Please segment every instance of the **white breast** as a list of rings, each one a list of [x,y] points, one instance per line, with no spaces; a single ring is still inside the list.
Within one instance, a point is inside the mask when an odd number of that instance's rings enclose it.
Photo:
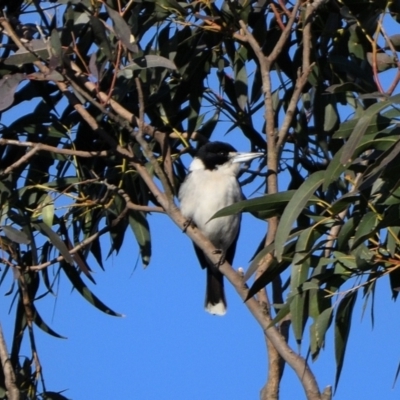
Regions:
[[[181,211],[185,218],[190,218],[209,240],[217,247],[225,251],[237,236],[240,220],[240,215],[235,215],[214,219],[210,221],[210,219],[217,211],[242,199],[241,188],[236,178],[239,168],[238,164],[233,164],[214,170],[204,170],[202,163],[195,159],[192,163],[190,169],[191,171],[182,185],[179,193],[179,197],[181,204]]]

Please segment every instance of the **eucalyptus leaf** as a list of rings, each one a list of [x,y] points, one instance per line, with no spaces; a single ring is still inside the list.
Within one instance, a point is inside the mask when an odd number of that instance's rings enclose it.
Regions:
[[[13,104],[14,100],[14,95],[17,88],[20,82],[25,79],[25,74],[19,73],[11,75],[7,75],[0,79],[0,111],[5,110]]]
[[[295,221],[309,201],[318,187],[322,185],[325,175],[325,171],[319,171],[312,174],[300,187],[295,193],[287,205],[283,214],[282,215],[277,231],[275,242],[275,255],[279,261],[281,260],[284,247],[289,235],[291,229]]]
[[[351,291],[341,300],[337,308],[335,316],[335,331],[334,335],[335,345],[336,371],[335,384],[335,388],[337,387],[341,373],[343,365],[347,344],[350,331],[351,327],[352,315],[357,296],[358,291]]]
[[[23,232],[11,226],[2,226],[1,228],[8,239],[9,239],[14,242],[19,244],[23,244],[27,245],[31,242],[27,235]]]
[[[68,263],[72,265],[74,264],[74,260],[65,244],[61,239],[58,234],[55,233],[48,225],[43,222],[35,222],[34,224],[38,229],[40,231],[46,236],[47,236],[52,244],[59,250],[61,254]]]
[[[114,24],[114,29],[117,36],[122,42],[127,49],[134,53],[138,53],[138,48],[135,43],[135,39],[131,32],[131,30],[129,26],[119,13],[106,5],[107,11]]]

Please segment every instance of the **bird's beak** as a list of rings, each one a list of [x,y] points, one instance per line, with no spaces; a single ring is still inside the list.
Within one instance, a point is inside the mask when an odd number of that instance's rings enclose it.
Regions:
[[[257,153],[246,152],[241,153],[232,153],[231,163],[238,163],[247,162],[256,158],[264,157],[264,154],[262,153]]]

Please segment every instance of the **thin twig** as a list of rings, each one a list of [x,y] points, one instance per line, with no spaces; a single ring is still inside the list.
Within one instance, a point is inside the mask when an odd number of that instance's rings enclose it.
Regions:
[[[129,196],[123,189],[116,186],[112,184],[110,184],[104,181],[99,182],[101,183],[107,187],[108,189],[117,193],[124,199],[126,207],[132,210],[145,212],[149,212],[164,213],[164,211],[162,207],[155,207],[140,205],[133,203]]]
[[[145,155],[149,160],[154,169],[155,172],[160,180],[164,190],[164,195],[171,199],[174,197],[172,192],[170,183],[165,173],[161,167],[157,160],[154,156],[153,152],[149,149],[148,144],[143,137],[144,115],[144,100],[140,80],[139,78],[135,78],[135,81],[138,92],[139,102],[139,117],[137,120],[138,131],[134,135],[135,138],[140,145]]]
[[[30,147],[31,149],[22,157],[17,161],[9,166],[3,171],[0,171],[0,176],[5,175],[11,172],[22,164],[27,162],[31,158],[39,151],[45,151],[50,152],[56,154],[60,154],[69,155],[86,158],[95,157],[106,157],[110,155],[110,151],[82,151],[78,150],[64,149],[52,146],[47,145],[42,143],[32,142],[21,142],[17,140],[9,139],[0,139],[0,145],[12,145],[22,147]]]

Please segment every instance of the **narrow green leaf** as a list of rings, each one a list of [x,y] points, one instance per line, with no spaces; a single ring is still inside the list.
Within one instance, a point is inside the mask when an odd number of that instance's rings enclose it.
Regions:
[[[394,300],[398,297],[400,289],[400,269],[397,268],[390,272],[389,275],[390,286],[392,291],[392,297]]]
[[[271,244],[265,247],[259,252],[257,254],[252,261],[248,269],[245,274],[244,279],[246,281],[253,275],[262,263],[263,258],[269,253],[273,251],[275,247],[274,243],[271,243]]]
[[[131,33],[130,27],[127,23],[121,16],[118,12],[112,9],[106,5],[107,11],[114,24],[114,29],[117,37],[120,39],[127,49],[134,53],[138,53],[138,47],[135,43],[135,39]]]
[[[337,179],[338,179],[341,174],[347,169],[348,164],[343,165],[341,161],[341,159],[345,145],[340,150],[336,152],[336,153],[332,159],[329,163],[327,167],[324,181],[323,186],[323,191],[327,190],[329,185]]]
[[[347,193],[333,203],[330,207],[326,209],[325,213],[332,215],[337,215],[341,212],[345,210],[345,209],[359,201],[359,196],[351,193]]]
[[[367,168],[363,175],[362,183],[359,187],[360,191],[363,188],[369,187],[371,184],[375,182],[375,178],[370,181],[372,182],[367,185],[364,183],[372,177],[376,176],[391,162],[397,157],[400,152],[400,141],[398,141],[395,144],[381,154],[374,163]],[[397,168],[397,165],[394,167]]]
[[[48,195],[46,195],[42,203],[42,215],[43,221],[47,226],[51,228],[53,224],[54,214],[55,209],[53,199]]]
[[[49,56],[49,49],[48,45],[44,40],[40,39],[34,39],[29,42],[25,44],[25,47],[18,49],[16,53],[8,57],[4,62],[7,65],[15,65],[31,63],[35,61],[38,61],[38,57],[42,58],[47,60]]]
[[[8,239],[9,239],[14,242],[19,244],[23,244],[27,245],[31,242],[28,236],[23,232],[11,226],[2,226],[1,228]]]
[[[59,189],[60,191],[63,190],[68,187],[77,184],[81,181],[78,177],[62,177],[64,178],[59,178],[54,180],[50,182],[43,183],[42,185],[46,187]]]
[[[90,245],[90,250],[93,255],[98,263],[102,270],[104,270],[104,268],[102,260],[102,252],[100,243],[99,239],[97,239],[93,241],[91,247]]]
[[[241,110],[244,111],[247,105],[248,89],[248,74],[246,70],[246,65],[242,58],[241,54],[238,52],[235,53],[234,70],[234,75],[235,81],[234,83],[237,101],[238,104]]]
[[[282,260],[283,249],[293,225],[300,214],[318,187],[322,184],[325,177],[325,171],[318,171],[310,176],[300,187],[293,196],[286,207],[281,218],[277,231],[275,242],[275,254],[278,260]]]
[[[295,190],[289,190],[289,191],[272,194],[248,200],[244,200],[233,204],[218,211],[212,218],[212,219],[220,217],[225,216],[231,215],[243,212],[265,212],[269,210],[283,209],[288,203],[296,192]]]
[[[54,29],[51,31],[50,42],[52,54],[52,55],[59,58],[62,56],[62,44],[61,44],[59,32],[58,33],[57,29]]]
[[[325,335],[332,321],[333,308],[330,307],[321,312],[321,313],[315,320],[310,327],[311,351],[312,357],[314,361],[317,357],[321,348],[323,348],[325,341]]]
[[[108,60],[112,59],[112,47],[108,38],[106,34],[106,30],[104,24],[100,19],[90,15],[90,22],[93,31],[95,43],[97,44]]]
[[[345,354],[347,344],[351,326],[352,318],[352,314],[355,303],[357,296],[358,291],[353,291],[344,296],[344,297],[339,304],[336,311],[335,320],[335,334],[334,332],[335,350],[336,365],[335,390],[338,384],[343,365]]]
[[[61,262],[60,264],[63,270],[75,289],[90,303],[96,307],[96,308],[105,313],[112,316],[117,316],[122,317],[123,315],[114,311],[104,304],[98,297],[94,295],[84,283],[75,267],[68,265],[64,262]]]
[[[68,250],[67,246],[65,244],[57,234],[47,225],[43,222],[37,222],[33,224],[41,233],[48,237],[51,243],[59,250],[61,254],[68,263],[72,265],[74,264],[73,258],[72,257]]]
[[[400,362],[399,362],[395,376],[393,384],[393,388],[392,386],[393,389],[398,378],[400,371]]]
[[[271,282],[280,274],[284,271],[291,265],[293,256],[292,254],[294,250],[295,240],[290,242],[285,245],[285,252],[288,256],[283,258],[283,262],[278,262],[275,257],[271,264],[254,282],[250,288],[247,296],[245,300],[246,301]]]
[[[379,221],[376,214],[373,212],[369,212],[363,216],[358,226],[355,234],[354,241],[350,249],[354,249],[364,241],[369,238],[375,235],[375,229]]]
[[[367,116],[362,116],[357,123],[350,137],[343,148],[343,151],[340,160],[340,162],[344,165],[352,161],[353,154],[357,146],[361,140],[363,136],[371,122],[371,117]]]
[[[338,250],[342,251],[346,251],[350,248],[351,240],[352,236],[354,236],[354,233],[358,225],[359,220],[360,219],[353,216],[352,215],[345,223],[342,227],[341,230],[340,234],[337,240]]]
[[[325,105],[324,114],[325,112],[324,121],[324,131],[329,132],[333,130],[339,122],[339,117],[336,106],[336,97],[332,95],[331,95],[327,101],[327,104]]]
[[[60,394],[64,391],[58,392],[47,391],[43,393],[42,392],[42,396],[43,400],[71,400],[66,397]]]
[[[280,309],[277,314],[270,323],[267,328],[267,329],[277,324],[290,313],[290,304],[292,300],[292,298],[289,298],[286,303],[284,303],[282,307]]]
[[[48,326],[44,321],[32,303],[31,306],[33,308],[34,316],[34,323],[42,330],[48,334],[55,337],[63,339],[68,339],[65,337],[60,335]]]
[[[149,264],[151,256],[151,247],[150,228],[147,220],[144,213],[142,212],[131,210],[129,214],[129,223],[138,243],[143,264],[146,268]]]
[[[262,273],[254,282],[252,286],[250,287],[249,291],[245,300],[246,301],[252,297],[262,289],[284,271],[291,265],[291,259],[285,260],[278,262],[275,258],[266,270]]]
[[[347,269],[349,270],[353,270],[357,268],[357,266],[354,255],[350,254],[346,254],[338,251],[333,251],[332,253],[333,257]]]
[[[398,226],[393,226],[395,227],[391,227],[390,231],[388,231],[387,236],[387,243],[386,247],[392,257],[394,257],[396,251],[398,239],[400,231],[400,227]]]
[[[5,75],[0,81],[0,111],[5,110],[13,104],[14,100],[14,94],[20,82],[25,79],[25,75],[20,73],[10,75]]]
[[[297,344],[301,343],[305,323],[308,316],[306,306],[306,293],[302,291],[301,286],[307,279],[310,266],[309,264],[309,260],[304,260],[304,253],[308,251],[311,244],[312,246],[313,232],[314,228],[310,227],[302,232],[296,243],[295,252],[292,263],[290,283],[291,293],[295,295],[290,306],[292,325],[293,330]]]

